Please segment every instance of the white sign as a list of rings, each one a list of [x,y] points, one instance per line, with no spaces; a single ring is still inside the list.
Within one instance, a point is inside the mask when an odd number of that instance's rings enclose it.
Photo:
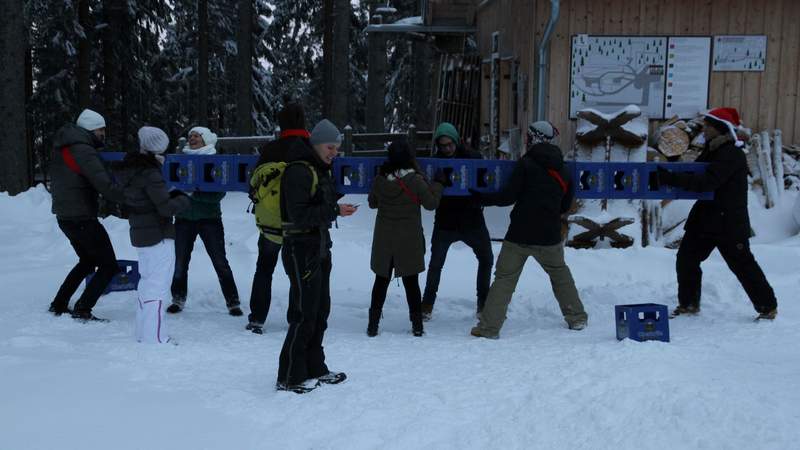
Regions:
[[[572,40],[570,102],[570,117],[575,119],[577,111],[586,108],[592,108],[604,113],[614,112],[632,104],[639,106],[645,116],[654,119],[663,118],[665,94],[665,71],[667,51],[667,37],[575,35]]]
[[[664,108],[664,117],[669,118],[676,115],[680,118],[693,118],[707,109],[707,104],[709,88],[709,73],[711,46],[711,37],[670,37],[668,41],[666,98]]]
[[[767,37],[764,35],[722,35],[714,37],[713,62],[713,71],[764,71],[766,58],[767,46]]]

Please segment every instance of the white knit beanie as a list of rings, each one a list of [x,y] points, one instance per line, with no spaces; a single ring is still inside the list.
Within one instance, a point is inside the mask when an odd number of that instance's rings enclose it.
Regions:
[[[94,111],[89,109],[85,109],[79,116],[76,122],[77,125],[85,130],[92,131],[107,127],[104,118],[98,113]]]
[[[198,126],[191,129],[188,134],[195,132],[201,135],[206,146],[215,146],[219,137],[208,128]]]
[[[144,126],[139,129],[138,133],[138,137],[140,145],[140,150],[142,153],[147,152],[158,154],[162,154],[167,150],[169,143],[169,139],[166,133],[162,130],[156,127]]]

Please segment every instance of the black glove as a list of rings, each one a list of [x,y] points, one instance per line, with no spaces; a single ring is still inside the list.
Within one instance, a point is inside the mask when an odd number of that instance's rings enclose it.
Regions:
[[[440,169],[435,172],[433,177],[433,181],[439,183],[444,186],[448,186],[449,182],[449,179],[443,170]]]
[[[175,198],[179,196],[183,196],[188,197],[188,195],[184,192],[182,190],[176,189],[172,189],[174,190],[169,191],[169,197],[171,198]]]
[[[661,166],[658,166],[657,169],[659,184],[667,185],[670,186],[674,186],[676,181],[676,177],[673,172]]]

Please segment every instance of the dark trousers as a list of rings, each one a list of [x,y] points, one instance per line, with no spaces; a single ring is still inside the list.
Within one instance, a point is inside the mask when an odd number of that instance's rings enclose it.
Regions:
[[[676,266],[678,282],[678,297],[680,306],[700,306],[702,271],[699,265],[707,259],[713,250],[717,248],[730,269],[738,279],[753,304],[756,311],[760,313],[771,311],[777,307],[777,301],[773,290],[769,284],[762,270],[751,253],[748,240],[736,241],[716,239],[712,237],[702,236],[687,231],[681,243],[677,256]]]
[[[278,382],[291,385],[301,383],[309,379],[319,377],[328,373],[322,343],[327,324],[331,304],[329,288],[330,276],[332,265],[330,252],[325,249],[325,254],[320,254],[320,239],[299,239],[295,240],[285,239],[282,254],[282,261],[290,281],[289,304],[287,315],[289,326],[288,332],[280,354],[278,376]]]
[[[282,246],[271,241],[261,234],[258,241],[258,257],[256,265],[256,269],[253,280],[250,299],[250,306],[251,312],[248,318],[250,323],[255,323],[264,324],[266,320],[271,304],[271,291],[273,274],[279,257]]]
[[[187,296],[188,272],[191,255],[197,235],[201,238],[217,275],[227,306],[230,308],[239,306],[239,295],[230,266],[226,257],[223,223],[221,219],[215,219],[189,220],[177,219],[175,223],[176,237],[175,241],[176,263],[171,288],[174,303],[184,304]]]
[[[421,311],[421,295],[418,278],[418,274],[402,277],[403,284],[405,289],[409,312],[410,316]],[[388,278],[377,275],[373,286],[370,309],[377,311],[381,311],[385,302],[389,285],[391,280]]]
[[[423,298],[423,303],[433,305],[435,302],[443,268],[449,248],[455,242],[462,241],[472,249],[478,261],[478,266],[476,286],[477,294],[477,310],[482,311],[489,290],[493,263],[493,255],[490,236],[485,224],[471,229],[461,230],[445,230],[435,227],[432,235],[431,254]]]
[[[66,308],[72,296],[86,277],[92,273],[96,273],[74,306],[74,311],[83,312],[91,311],[119,268],[111,242],[105,229],[96,219],[86,220],[64,220],[58,219],[58,226],[67,237],[79,258],[79,262],[71,270],[60,287],[53,301],[53,305],[59,308]]]

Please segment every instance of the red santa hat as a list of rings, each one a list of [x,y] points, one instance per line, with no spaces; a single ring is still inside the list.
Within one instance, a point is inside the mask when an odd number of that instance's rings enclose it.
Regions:
[[[735,108],[725,107],[719,107],[711,110],[704,114],[704,116],[725,124],[728,128],[734,140],[737,147],[740,147],[744,145],[743,141],[739,140],[736,129],[741,125],[739,113]]]

